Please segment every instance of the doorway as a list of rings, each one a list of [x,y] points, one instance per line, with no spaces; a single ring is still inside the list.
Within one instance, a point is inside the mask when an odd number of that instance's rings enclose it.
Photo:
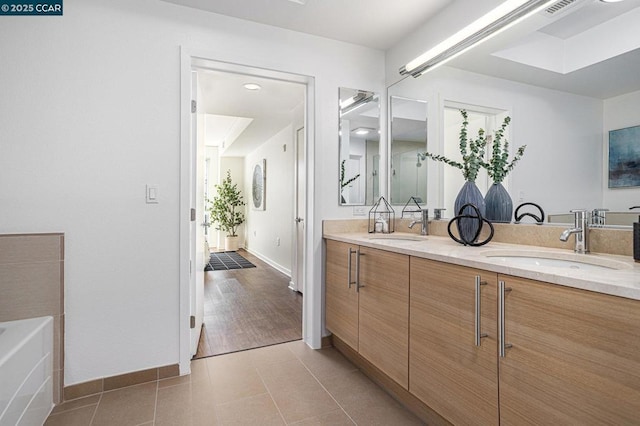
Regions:
[[[305,132],[308,115],[308,96],[310,89],[309,78],[280,72],[262,70],[244,66],[224,64],[190,57],[189,62],[190,69],[195,72],[224,73],[239,80],[247,82],[263,79],[270,79],[278,85],[290,84],[298,85],[302,96],[298,106],[300,120],[293,120],[274,135],[262,133],[263,137],[281,138],[290,131],[291,142],[277,145],[282,154],[292,155],[292,163],[289,168],[278,163],[278,158],[269,158],[269,152],[262,152],[259,147],[249,147],[249,153],[242,151],[242,134],[247,132],[250,136],[244,139],[256,139],[255,134],[251,138],[251,130],[255,131],[251,117],[242,117],[250,114],[226,113],[216,115],[237,118],[230,128],[235,134],[222,139],[217,147],[213,148],[217,151],[217,159],[208,158],[210,169],[218,170],[217,179],[209,177],[209,181],[212,186],[228,169],[228,164],[235,164],[235,172],[247,202],[247,222],[243,225],[241,246],[246,249],[249,256],[256,256],[256,262],[265,262],[266,266],[287,275],[285,288],[295,282],[296,288],[302,292],[304,288],[304,275],[298,271],[304,270],[305,260],[304,248],[306,244],[305,232],[298,232],[305,212],[293,204],[295,184],[300,184],[293,174],[290,179],[285,179],[289,186],[289,193],[286,197],[289,201],[291,214],[285,215],[280,214],[284,202],[275,200],[266,193],[266,208],[261,211],[250,206],[251,192],[249,170],[257,158],[267,157],[267,187],[278,188],[281,194],[283,189],[276,181],[283,170],[294,169],[293,155],[300,155],[299,147],[306,148],[296,160],[302,159],[305,166],[307,138]],[[192,302],[190,308],[190,313],[198,306],[202,306],[204,300],[192,300],[205,292],[201,290],[205,283],[194,282],[194,273],[190,274],[189,298]],[[195,169],[204,168],[204,161],[192,164],[198,157],[199,148],[203,150],[202,143],[194,135],[189,155],[192,161],[188,166]],[[277,222],[283,223],[288,232],[281,231],[282,236],[269,236],[264,234],[273,227],[274,220],[265,219],[269,213],[277,215]],[[194,109],[192,118],[198,123],[190,128],[201,130],[208,125],[199,114],[198,104]],[[289,248],[288,260],[283,261],[282,254],[287,250],[279,250],[265,256],[265,240],[274,247]],[[222,236],[217,236],[215,230],[208,231],[209,247],[221,247]],[[186,366],[186,355],[183,343],[181,343],[181,372]],[[199,324],[191,319],[189,325],[196,325],[189,330],[192,335],[200,330]],[[202,79],[198,77],[197,94],[203,95]],[[277,124],[283,118],[275,115],[270,121]],[[206,218],[197,216],[196,221],[206,223]],[[224,104],[237,107],[234,99]],[[184,342],[184,328],[181,326],[181,342]],[[299,205],[307,206],[306,197]],[[306,189],[306,178],[300,186]],[[302,174],[306,173],[306,166],[302,167]],[[298,244],[298,249],[292,250],[294,244]],[[279,91],[278,96],[288,96]],[[191,347],[188,356],[194,354]],[[212,165],[213,160],[217,162],[217,167]],[[184,308],[185,303],[183,299],[180,305]],[[184,291],[181,291],[181,298],[184,299]],[[207,147],[208,153],[213,147]],[[269,164],[272,168],[269,175]],[[302,328],[302,318],[299,326]],[[193,216],[189,219],[193,222]]]

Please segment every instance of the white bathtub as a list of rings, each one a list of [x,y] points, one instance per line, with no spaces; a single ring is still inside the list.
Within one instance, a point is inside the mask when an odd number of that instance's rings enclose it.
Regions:
[[[53,385],[52,380],[53,358],[53,316],[20,320],[0,323],[0,426],[41,426],[53,408]]]

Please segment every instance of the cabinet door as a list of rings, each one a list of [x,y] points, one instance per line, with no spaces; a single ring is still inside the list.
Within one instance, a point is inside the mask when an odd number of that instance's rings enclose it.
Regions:
[[[350,254],[350,249],[356,250],[357,246],[331,240],[326,240],[325,312],[326,328],[355,350],[358,351],[358,294],[354,285],[349,286],[349,282],[355,281],[355,254]],[[349,261],[352,265],[352,272],[349,278]]]
[[[359,311],[359,351],[361,355],[407,390],[408,384],[408,338],[409,256],[363,247],[361,247],[360,268]]]
[[[461,424],[496,425],[499,419],[498,400],[497,340],[497,274],[425,259],[412,257],[410,273],[410,372],[409,391],[452,423]],[[487,335],[479,339],[480,346],[476,346],[476,312],[480,315],[479,329],[481,335]],[[476,311],[476,277],[480,277],[479,293],[480,311]]]
[[[640,420],[640,302],[622,298],[507,276],[499,276],[511,290],[505,292],[505,341],[513,346],[507,348],[505,357],[500,359],[500,403],[501,425],[542,424],[617,424],[638,424]]]

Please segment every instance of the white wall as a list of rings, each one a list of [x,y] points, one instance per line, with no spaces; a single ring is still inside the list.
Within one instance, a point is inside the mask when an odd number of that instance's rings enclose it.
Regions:
[[[66,233],[65,262],[65,385],[179,362],[179,213],[180,139],[180,47],[209,52],[218,60],[312,76],[315,80],[315,156],[313,231],[310,245],[314,261],[309,271],[311,293],[321,298],[321,219],[341,217],[346,213],[337,206],[338,147],[336,106],[339,86],[384,91],[384,52],[185,8],[155,0],[66,0],[64,17],[5,17],[0,26],[0,94],[0,233],[61,231]],[[146,183],[158,184],[160,204],[145,204],[144,195]],[[307,313],[319,319],[319,302]]]
[[[640,119],[638,113],[640,110],[640,91],[638,91],[605,100],[604,105],[604,132],[603,136],[604,156],[604,164],[603,185],[604,199],[603,206],[613,211],[628,211],[628,207],[640,205],[640,188],[620,188],[608,189],[608,131],[613,130],[640,125]]]
[[[285,274],[291,275],[293,237],[292,233],[294,214],[294,154],[295,128],[290,124],[284,128],[245,157],[245,192],[248,196],[247,211],[247,248],[253,253],[259,256]],[[256,164],[261,163],[262,159],[266,160],[265,210],[256,210],[251,202],[253,169]],[[281,242],[277,246],[276,238]],[[286,145],[286,151],[282,147]]]
[[[520,202],[519,195],[524,194],[524,200],[540,203],[547,213],[567,212],[574,208],[594,208],[602,204],[602,155],[603,102],[597,99],[580,96],[467,72],[444,66],[417,79],[407,79],[389,89],[391,94],[429,101],[429,151],[441,153],[443,136],[443,109],[445,101],[453,101],[508,111],[511,118],[509,143],[512,150],[522,145],[527,145],[524,156],[507,178],[509,191],[516,205]],[[450,167],[427,160],[429,171],[428,207],[440,207],[443,201],[441,189],[442,167]]]

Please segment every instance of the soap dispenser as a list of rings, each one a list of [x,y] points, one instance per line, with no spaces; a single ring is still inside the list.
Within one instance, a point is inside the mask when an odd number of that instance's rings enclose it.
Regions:
[[[633,223],[633,255],[635,262],[640,262],[640,215],[638,221]],[[640,206],[634,206],[629,208],[630,210],[635,209],[639,209]]]

